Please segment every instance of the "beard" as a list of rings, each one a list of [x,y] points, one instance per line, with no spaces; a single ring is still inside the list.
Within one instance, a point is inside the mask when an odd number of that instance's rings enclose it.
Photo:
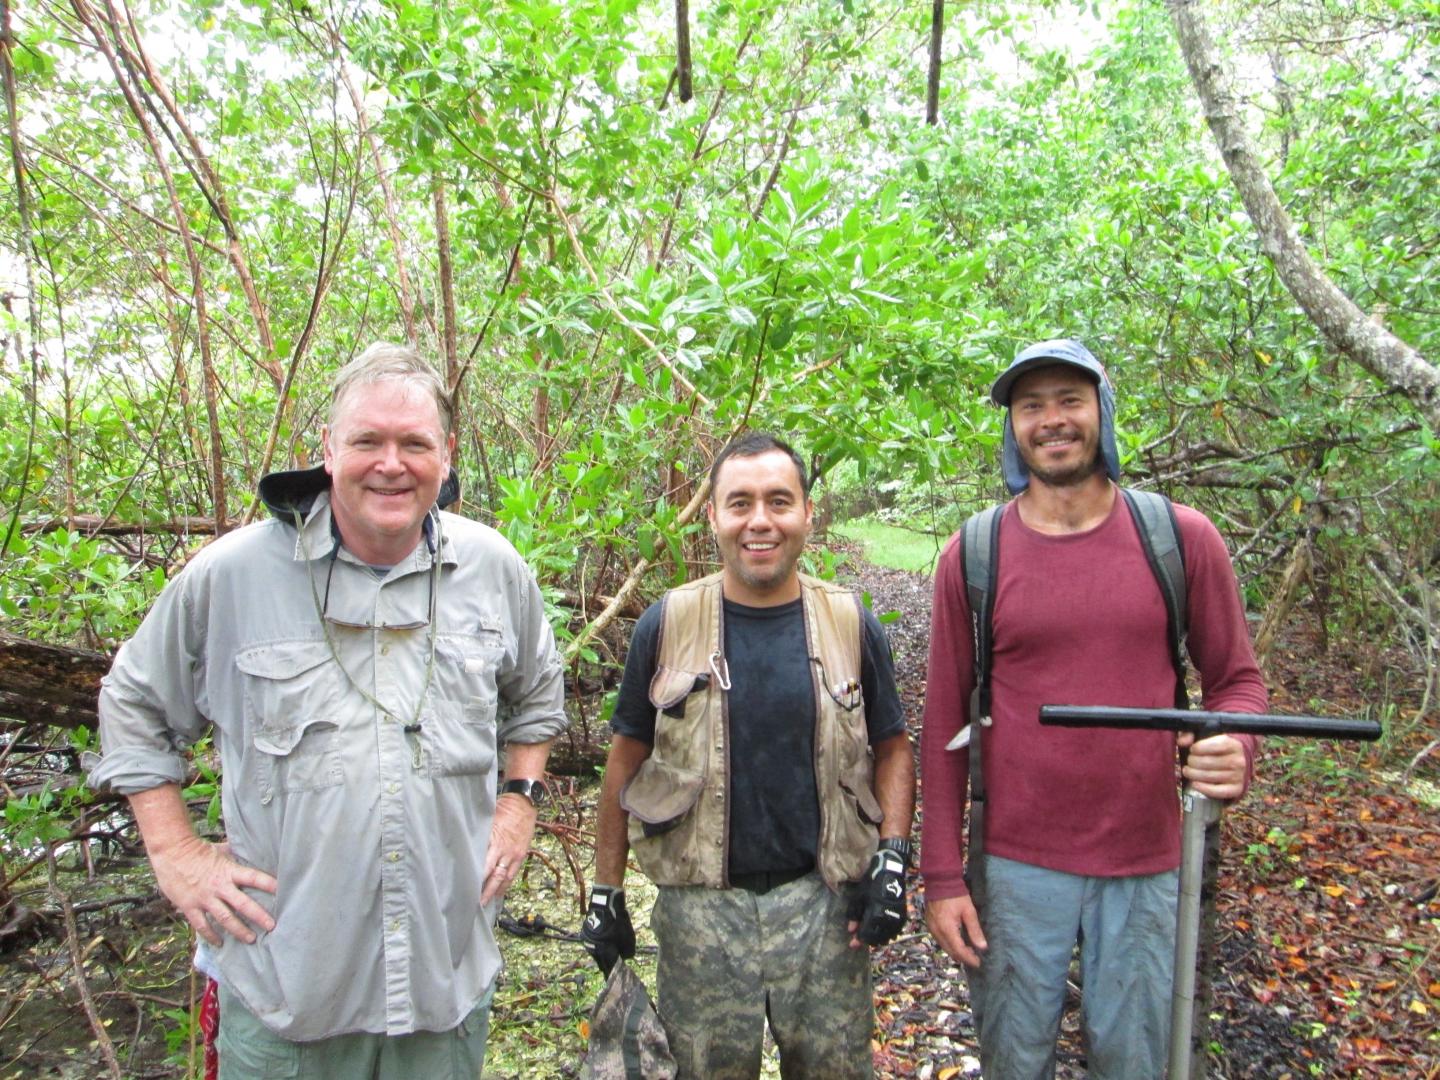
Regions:
[[[1092,447],[1089,457],[1071,466],[1054,468],[1038,465],[1030,453],[1022,448],[1021,457],[1032,477],[1049,487],[1060,488],[1080,487],[1097,473],[1106,471],[1097,447]]]

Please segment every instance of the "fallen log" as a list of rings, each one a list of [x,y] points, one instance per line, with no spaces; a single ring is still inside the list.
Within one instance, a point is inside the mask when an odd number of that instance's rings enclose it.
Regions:
[[[0,718],[27,723],[44,723],[68,728],[87,727],[93,729],[97,723],[97,704],[100,680],[109,669],[112,658],[102,653],[47,644],[0,632]]]

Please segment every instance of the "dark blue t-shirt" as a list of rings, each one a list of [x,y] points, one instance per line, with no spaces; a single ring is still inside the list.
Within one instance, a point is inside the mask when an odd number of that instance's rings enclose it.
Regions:
[[[728,700],[730,744],[730,875],[807,869],[815,865],[819,830],[819,807],[813,766],[815,701],[801,600],[777,606],[756,608],[724,600],[724,647],[731,685]],[[649,700],[649,688],[657,664],[661,606],[657,601],[637,621],[611,726],[615,732],[653,745],[656,713]],[[905,722],[895,683],[892,655],[882,629],[872,612],[863,611],[861,678],[869,739],[872,744],[905,732]]]

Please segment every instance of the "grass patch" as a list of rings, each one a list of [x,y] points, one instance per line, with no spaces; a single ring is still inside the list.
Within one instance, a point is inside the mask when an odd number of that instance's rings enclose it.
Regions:
[[[866,560],[877,566],[932,575],[941,549],[947,539],[884,522],[872,517],[868,517],[830,525],[830,532],[862,546]]]

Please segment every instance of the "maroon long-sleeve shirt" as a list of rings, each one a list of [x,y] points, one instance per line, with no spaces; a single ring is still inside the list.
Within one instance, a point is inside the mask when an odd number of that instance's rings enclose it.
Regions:
[[[992,726],[984,730],[984,757],[988,791],[985,844],[989,853],[1034,865],[1093,877],[1159,873],[1179,865],[1179,830],[1175,738],[1173,733],[1042,727],[1037,718],[1041,704],[1172,707],[1174,682],[1164,603],[1125,502],[1117,496],[1112,511],[1100,525],[1082,534],[1050,535],[1028,528],[1010,503],[1002,518],[993,624]],[[968,788],[968,750],[946,751],[945,746],[967,722],[973,678],[970,620],[958,532],[942,553],[936,571],[921,760],[923,800],[921,869],[929,899],[964,895],[962,816]],[[1264,713],[1268,699],[1251,647],[1237,585],[1226,547],[1213,525],[1198,511],[1175,505],[1185,554],[1190,656],[1200,675],[1204,705],[1209,710]],[[1255,740],[1240,736],[1252,767]]]

